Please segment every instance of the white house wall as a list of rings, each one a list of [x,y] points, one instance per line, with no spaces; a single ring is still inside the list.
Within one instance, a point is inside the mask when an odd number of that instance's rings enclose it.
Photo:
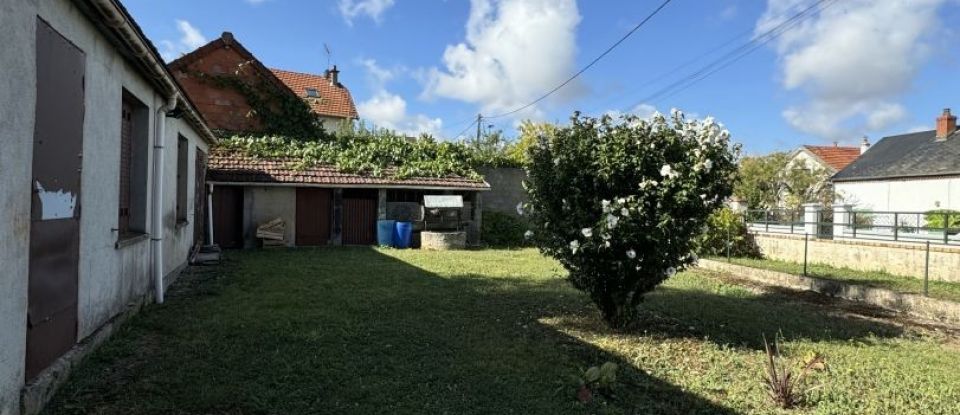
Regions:
[[[19,391],[23,384],[24,372],[30,217],[31,201],[30,192],[36,88],[35,77],[25,75],[35,73],[35,2],[19,1],[0,1],[0,60],[5,76],[0,76],[0,166],[0,257],[0,358],[0,415],[17,414],[19,403]],[[10,74],[23,74],[26,76],[10,76]]]
[[[78,340],[84,339],[133,301],[151,290],[149,237],[122,248],[116,248],[118,220],[119,164],[121,96],[124,88],[149,107],[149,137],[152,149],[156,110],[166,100],[148,84],[69,0],[19,0],[0,2],[0,41],[0,65],[9,76],[0,77],[0,125],[3,150],[0,154],[0,234],[0,351],[0,415],[16,414],[19,406],[19,392],[25,381],[24,376],[29,246],[32,157],[36,96],[36,17],[41,18],[85,53],[85,104],[81,190],[80,254],[78,282]],[[164,218],[173,217],[176,197],[177,134],[183,134],[191,143],[188,198],[190,213],[193,206],[193,171],[196,146],[207,147],[184,121],[168,119],[165,164]],[[165,274],[175,270],[186,262],[195,222],[191,217],[190,224],[177,230],[172,220],[164,220],[166,229]],[[153,154],[150,150],[146,195],[151,193]]]
[[[882,211],[920,212],[935,209],[949,209],[960,210],[960,178],[933,178],[929,179],[918,179],[856,182],[835,182],[835,190],[838,200],[854,205],[858,209]]]

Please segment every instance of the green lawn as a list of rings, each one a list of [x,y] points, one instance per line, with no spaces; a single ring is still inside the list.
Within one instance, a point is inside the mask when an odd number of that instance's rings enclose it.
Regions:
[[[888,289],[899,292],[919,294],[923,294],[923,283],[922,279],[896,275],[878,271],[861,271],[820,264],[808,264],[807,275],[814,277],[842,281],[848,283]],[[769,259],[737,258],[730,258],[732,263],[740,265],[799,275],[803,273],[803,264]],[[934,298],[960,302],[960,283],[954,283],[938,281],[929,281],[929,295]],[[725,262],[728,260],[724,257],[717,257],[712,259]]]
[[[787,293],[755,291],[704,274],[680,273],[647,298],[641,327],[618,333],[604,328],[586,297],[568,287],[557,264],[531,250],[494,250],[459,252],[431,252],[346,248],[231,252],[225,266],[184,275],[164,305],[148,307],[76,370],[46,412],[54,414],[380,414],[788,413],[861,414],[960,413],[960,346],[944,335],[844,313],[830,305],[806,302]],[[772,337],[783,335],[785,356],[795,360],[813,351],[825,354],[830,371],[817,373],[814,381],[821,386],[804,407],[789,412],[774,409],[761,385],[762,336]],[[612,396],[578,404],[570,378],[590,366],[608,361],[619,363],[619,383]]]

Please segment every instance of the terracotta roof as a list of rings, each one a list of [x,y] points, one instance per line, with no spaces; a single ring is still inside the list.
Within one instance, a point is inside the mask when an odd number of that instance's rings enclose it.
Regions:
[[[340,172],[335,166],[317,166],[298,169],[294,167],[295,160],[288,158],[269,159],[252,157],[215,149],[210,155],[207,177],[210,182],[243,183],[257,183],[327,185],[339,187],[362,186],[371,186],[450,189],[455,190],[487,190],[491,187],[484,180],[459,177],[432,178],[426,177],[399,179],[389,177],[392,171],[387,170],[384,177],[376,177],[368,174]]]
[[[805,145],[804,147],[836,171],[840,171],[855,160],[860,156],[860,147],[822,146]]]
[[[320,115],[352,119],[358,118],[358,113],[350,93],[348,89],[338,82],[336,85],[331,84],[330,79],[322,75],[309,74],[271,68],[275,76],[296,94],[307,101],[314,112]],[[307,96],[307,88],[315,89],[319,94],[319,98],[311,98]]]

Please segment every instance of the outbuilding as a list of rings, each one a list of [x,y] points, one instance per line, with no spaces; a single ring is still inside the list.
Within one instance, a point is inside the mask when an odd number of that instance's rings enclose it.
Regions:
[[[204,242],[205,194],[203,181],[208,149],[215,137],[167,69],[155,48],[117,0],[48,0],[40,1],[5,1],[0,4],[1,43],[0,64],[6,75],[0,81],[0,129],[3,133],[0,186],[0,414],[36,413],[77,358],[109,334],[117,318],[149,301],[163,302],[163,289],[175,279],[196,247]]]

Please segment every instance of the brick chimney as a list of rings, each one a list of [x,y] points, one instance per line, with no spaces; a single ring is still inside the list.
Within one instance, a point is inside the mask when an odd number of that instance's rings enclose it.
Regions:
[[[338,86],[339,84],[338,75],[340,71],[338,70],[336,65],[334,65],[331,69],[327,70],[325,75],[329,79],[331,87],[332,86]]]
[[[860,152],[861,156],[863,154],[869,149],[870,145],[871,145],[867,136],[863,136],[860,146]]]
[[[945,139],[955,131],[957,127],[957,117],[952,115],[950,108],[945,108],[941,116],[937,118],[936,129],[936,139]]]

